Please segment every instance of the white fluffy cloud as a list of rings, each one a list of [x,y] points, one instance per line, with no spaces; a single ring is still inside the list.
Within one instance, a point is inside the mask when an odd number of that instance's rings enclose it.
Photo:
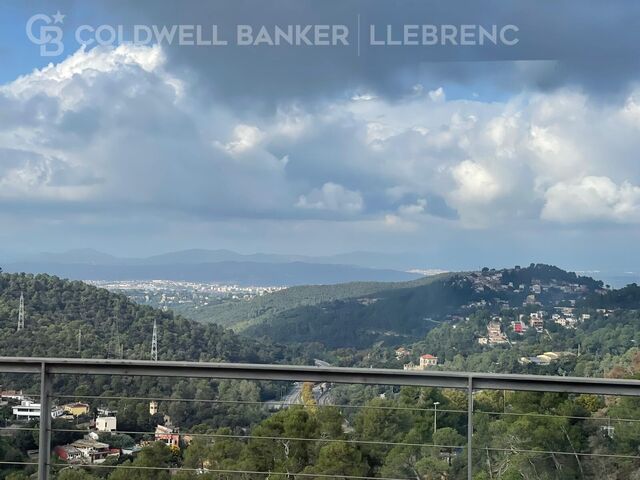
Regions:
[[[339,184],[328,182],[318,189],[313,189],[309,194],[300,196],[295,206],[305,209],[324,210],[349,214],[353,214],[362,211],[364,204],[361,193],[349,190]]]
[[[167,73],[164,67],[166,60],[160,47],[138,47],[124,45],[114,49],[81,50],[57,65],[52,65],[0,87],[0,179],[0,201],[41,202],[51,207],[57,203],[65,214],[74,209],[123,209],[134,214],[164,216],[171,214],[209,218],[275,215],[283,205],[291,204],[296,195],[286,188],[283,159],[257,149],[263,136],[259,128],[247,124],[225,109],[202,106],[186,93],[184,81]],[[251,158],[239,162],[237,156],[251,154]]]
[[[545,194],[545,203],[542,213],[542,217],[549,220],[564,222],[587,221],[611,221],[623,223],[631,223],[640,222],[640,186],[636,186],[626,182],[618,185],[609,178],[604,176],[588,176],[572,182],[559,182],[547,190]]]
[[[465,160],[452,168],[452,175],[457,185],[457,189],[453,193],[454,198],[458,198],[461,202],[466,203],[483,204],[490,203],[500,192],[500,186],[489,170],[478,163],[469,160]]]
[[[245,152],[257,146],[265,136],[261,130],[255,126],[243,124],[238,124],[233,131],[233,139],[228,143],[221,145],[224,149],[233,154]]]
[[[621,102],[592,101],[585,93],[574,90],[519,95],[502,102],[448,98],[445,88],[415,88],[394,101],[363,93],[309,107],[301,102],[279,105],[275,111],[231,109],[225,102],[203,101],[191,93],[188,77],[180,78],[165,69],[166,58],[160,48],[124,46],[113,49],[81,50],[60,63],[38,70],[0,87],[0,207],[16,201],[60,207],[61,211],[120,208],[163,217],[167,211],[207,218],[348,218],[398,226],[398,222],[415,224],[439,217],[462,226],[484,227],[503,222],[547,220],[564,223],[599,222],[638,223],[640,171],[635,164],[639,147],[640,89]]]

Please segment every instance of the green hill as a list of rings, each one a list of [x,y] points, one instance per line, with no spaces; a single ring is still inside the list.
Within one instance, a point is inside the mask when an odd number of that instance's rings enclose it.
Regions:
[[[390,344],[396,344],[421,338],[437,324],[453,316],[464,315],[481,306],[496,312],[505,306],[522,306],[527,300],[545,305],[553,305],[585,298],[602,289],[602,283],[553,266],[541,264],[532,264],[525,268],[518,267],[499,270],[485,268],[478,272],[450,273],[408,282],[388,283],[355,283],[342,285],[295,287],[248,301],[218,305],[199,312],[198,319],[229,325],[251,338],[264,338],[278,342],[319,342],[330,348],[349,347],[364,348],[380,341]]]
[[[124,296],[77,281],[70,281],[47,275],[13,274],[0,274],[0,356],[27,356],[150,359],[153,322],[157,321],[159,360],[219,361],[261,363],[296,362],[287,348],[246,338],[215,324],[203,324],[151,307],[138,305]],[[71,395],[77,400],[96,395],[133,397],[216,398],[254,400],[268,400],[277,395],[281,388],[272,382],[245,383],[241,381],[177,378],[64,375],[55,379],[55,394]],[[186,426],[202,423],[238,427],[247,426],[263,417],[256,409],[236,410],[222,406],[213,407],[198,403],[160,402],[160,412],[168,413],[176,424]],[[145,431],[153,427],[146,402],[109,400],[101,402],[128,414],[119,416],[118,423],[124,430]],[[38,392],[38,376],[6,374],[0,376],[0,383],[4,388]],[[16,332],[20,296],[22,292],[25,302],[25,330]],[[80,352],[78,348],[78,334],[82,331]],[[94,407],[98,406],[95,400],[86,399]]]
[[[70,281],[47,275],[15,274],[0,274],[0,356],[33,356],[106,358],[123,356],[132,359],[149,359],[153,322],[158,322],[159,358],[165,360],[271,362],[283,359],[283,351],[280,347],[265,345],[237,335],[217,325],[198,323],[174,314],[134,303],[124,296],[77,281]],[[25,330],[16,333],[20,293],[24,294],[26,315]],[[79,332],[81,332],[81,350],[77,349]]]
[[[371,295],[379,292],[430,284],[438,280],[449,277],[450,273],[404,282],[355,282],[332,285],[319,285],[295,286],[270,294],[256,297],[248,301],[244,300],[228,301],[195,309],[189,305],[177,310],[189,318],[203,322],[213,322],[240,331],[250,326],[268,322],[282,313],[296,308],[316,305],[328,302]]]
[[[628,309],[640,309],[640,286],[634,283],[622,288],[608,291],[604,294],[600,295],[593,295],[584,301],[584,305],[594,308],[617,309],[617,308]]]

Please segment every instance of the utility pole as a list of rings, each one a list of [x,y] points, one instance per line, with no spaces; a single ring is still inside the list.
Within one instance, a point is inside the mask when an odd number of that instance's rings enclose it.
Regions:
[[[157,324],[155,320],[154,319],[151,351],[151,358],[154,362],[158,360],[158,355],[157,334]]]
[[[437,430],[437,406],[441,403],[436,401],[436,402],[433,403],[434,407],[434,424],[433,433],[435,434]]]
[[[19,307],[18,319],[17,332],[19,332],[25,328],[25,315],[24,296],[22,292],[21,293]]]
[[[81,357],[81,353],[82,337],[82,333],[80,328],[78,331],[77,342],[78,340],[78,357]]]

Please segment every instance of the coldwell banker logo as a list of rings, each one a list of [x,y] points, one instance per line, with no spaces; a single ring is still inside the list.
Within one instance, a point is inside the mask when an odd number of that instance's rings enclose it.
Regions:
[[[61,27],[65,16],[58,11],[51,16],[44,14],[36,14],[29,18],[26,25],[26,32],[27,36],[32,43],[40,46],[40,56],[57,56],[62,54],[64,50],[63,37],[63,31]]]
[[[139,46],[158,45],[175,45],[187,47],[245,47],[322,48],[331,47],[342,48],[354,46],[354,51],[360,56],[361,46],[375,48],[395,48],[399,46],[433,48],[454,46],[458,48],[474,47],[487,48],[517,45],[519,28],[515,25],[445,24],[411,24],[393,25],[361,24],[360,13],[353,18],[351,27],[347,24],[293,24],[251,25],[247,24],[225,25],[174,24],[170,25],[117,25],[103,24],[95,26],[85,24],[75,27],[75,42],[83,47],[102,46],[113,46],[126,43]],[[40,56],[60,56],[64,50],[62,26],[65,16],[58,11],[54,15],[36,14],[29,18],[26,25],[26,34],[31,42],[40,46]]]

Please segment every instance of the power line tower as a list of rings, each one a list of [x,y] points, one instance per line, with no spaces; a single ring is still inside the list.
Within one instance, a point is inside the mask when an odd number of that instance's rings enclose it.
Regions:
[[[151,351],[151,358],[154,362],[158,360],[158,355],[157,334],[157,324],[155,320],[154,319]]]
[[[21,292],[19,308],[18,319],[17,331],[19,332],[25,328],[25,317],[24,296],[22,292]]]

